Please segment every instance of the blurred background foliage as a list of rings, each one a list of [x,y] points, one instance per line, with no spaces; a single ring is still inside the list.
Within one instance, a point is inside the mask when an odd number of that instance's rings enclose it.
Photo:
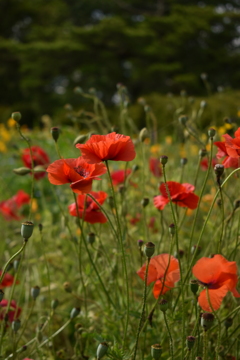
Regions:
[[[197,1],[187,0],[52,0],[0,0],[0,10],[2,17],[0,24],[0,75],[1,79],[0,102],[1,121],[6,120],[12,111],[22,111],[25,121],[29,125],[39,122],[43,114],[48,114],[59,122],[64,116],[63,104],[70,103],[75,107],[85,103],[88,108],[88,101],[73,93],[73,88],[79,86],[86,91],[92,87],[97,88],[97,94],[108,107],[113,108],[116,96],[116,84],[120,82],[127,85],[133,104],[140,95],[146,97],[149,104],[168,111],[165,95],[170,92],[178,96],[182,88],[190,95],[202,97],[210,96],[209,102],[215,105],[215,116],[235,115],[237,111],[236,104],[239,94],[234,91],[240,87],[240,0],[230,0],[224,3],[219,0]],[[224,100],[230,113],[218,112],[223,101],[221,97],[223,92],[227,94]],[[134,117],[142,116],[142,108],[136,105],[131,110]],[[200,73],[207,73],[210,85],[207,92]]]

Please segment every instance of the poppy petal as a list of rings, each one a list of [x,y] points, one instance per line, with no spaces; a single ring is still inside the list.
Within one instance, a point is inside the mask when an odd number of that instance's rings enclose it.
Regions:
[[[223,299],[226,295],[228,291],[228,289],[226,285],[223,285],[223,286],[217,289],[208,289],[209,297],[211,305],[214,310],[218,310],[219,309]],[[203,310],[208,312],[212,312],[212,310],[209,304],[207,293],[206,289],[199,294],[198,301],[200,306]]]

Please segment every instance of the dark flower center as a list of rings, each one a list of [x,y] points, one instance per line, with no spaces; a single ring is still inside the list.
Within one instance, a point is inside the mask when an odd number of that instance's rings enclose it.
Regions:
[[[85,178],[89,176],[89,171],[85,171],[87,170],[79,166],[78,167],[74,167],[74,170],[81,176]]]

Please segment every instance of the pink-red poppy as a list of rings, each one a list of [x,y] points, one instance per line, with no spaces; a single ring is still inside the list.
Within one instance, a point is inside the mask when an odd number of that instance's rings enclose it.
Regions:
[[[237,292],[236,287],[238,282],[237,267],[236,262],[233,261],[231,262],[226,259],[221,255],[214,255],[213,258],[204,257],[197,261],[195,265],[192,269],[192,273],[198,280],[200,284],[207,288],[211,305],[209,303],[206,288],[201,292],[198,298],[199,306],[204,310],[208,312],[212,312],[211,306],[215,310],[219,309],[223,299],[229,291],[236,297],[240,297],[240,294]]]
[[[17,306],[16,302],[13,299],[10,304],[10,307],[8,313],[8,320],[11,322],[16,319],[18,319],[20,315],[22,310],[21,308]],[[0,320],[3,320],[6,314],[6,312],[8,305],[8,301],[7,299],[3,299],[0,303]]]
[[[11,274],[7,273],[5,273],[3,277],[2,282],[0,284],[0,289],[4,289],[3,288],[12,286],[14,282],[14,278]],[[2,273],[2,272],[1,270],[0,273],[0,277]],[[18,281],[17,283],[19,283]]]
[[[49,165],[46,170],[48,173],[48,178],[50,182],[55,185],[62,185],[67,183],[71,183],[71,187],[74,192],[79,194],[91,192],[92,184],[93,180],[100,180],[99,176],[105,173],[107,170],[103,163],[89,164],[81,157],[76,159],[72,158],[68,159],[61,159],[56,161]]]
[[[239,161],[240,160],[236,157],[229,156],[226,146],[226,142],[216,141],[218,142],[214,142],[214,146],[215,144],[218,148],[218,151],[216,155],[217,159],[220,159],[224,157],[224,159],[222,163],[223,164],[225,168],[237,168],[240,166]],[[231,138],[228,134],[224,135],[226,138],[226,136]]]
[[[124,170],[117,170],[112,172],[111,175],[112,180],[113,184],[114,185],[118,185],[124,183],[127,178],[131,173],[132,172],[131,169],[127,169],[126,171]]]
[[[47,154],[41,147],[37,146],[32,146],[31,148],[32,152],[33,160],[34,167],[39,166],[41,166],[45,168],[49,165],[50,161],[48,156]],[[30,148],[25,148],[22,153],[21,159],[26,167],[31,169],[32,167],[30,152]],[[34,173],[34,177],[37,181],[38,180],[42,178],[46,175],[45,171],[42,172]]]
[[[91,164],[97,163],[101,161],[113,160],[118,161],[130,161],[134,159],[136,155],[133,142],[130,137],[113,132],[106,135],[92,135],[88,141],[84,144],[77,144],[76,147],[80,150],[85,161]]]
[[[207,171],[209,163],[208,158],[206,157],[202,159],[200,163],[200,166],[203,171]],[[215,157],[214,159],[213,157],[212,162],[212,167],[213,167],[218,163]]]
[[[78,213],[77,211],[76,204],[74,203],[70,205],[69,205],[68,209],[70,214],[77,217],[79,211],[79,217],[84,219],[84,221],[85,221],[92,224],[99,223],[106,223],[107,219],[93,199],[86,195],[78,195],[77,199],[78,209]],[[98,201],[98,202],[101,206],[104,203],[108,195],[105,192],[101,191],[95,192],[93,191],[89,193]],[[85,211],[84,209],[85,206]]]
[[[28,204],[30,201],[30,196],[22,190],[19,190],[14,196],[9,199],[0,202],[0,212],[6,220],[20,220],[21,218],[18,213],[19,209],[25,204]]]
[[[193,192],[195,188],[193,185],[187,183],[181,184],[177,182],[172,181],[168,181],[167,184],[168,188],[171,198],[172,202],[176,204],[181,207],[186,207],[190,209],[194,209],[197,207],[198,203],[199,197],[195,194]],[[160,191],[162,195],[155,196],[154,199],[154,205],[157,209],[162,210],[163,210],[166,205],[170,201],[167,194],[166,187],[165,183],[162,183],[159,188]]]
[[[155,298],[157,298],[173,288],[174,288],[176,282],[180,281],[180,273],[178,260],[170,254],[161,254],[151,258],[148,271],[147,284],[148,285],[153,282],[155,282],[153,289],[153,294]],[[146,267],[145,263],[137,273],[143,281],[145,275]],[[168,261],[170,256],[170,262]],[[165,276],[165,282],[164,280]],[[164,281],[164,285],[163,282]]]
[[[226,134],[222,136],[225,138],[225,142],[227,154],[231,157],[240,159],[239,158],[240,156],[240,128],[238,128],[238,129],[235,133],[235,138],[232,138],[230,135]]]
[[[150,157],[149,160],[149,168],[151,172],[154,176],[159,178],[160,177],[162,176],[162,169],[161,164],[159,158]]]

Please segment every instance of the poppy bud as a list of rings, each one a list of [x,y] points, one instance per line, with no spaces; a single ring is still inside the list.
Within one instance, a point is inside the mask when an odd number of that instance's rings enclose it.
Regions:
[[[76,309],[76,307],[72,309],[70,314],[70,318],[73,319],[78,316],[80,312],[80,308],[78,306]]]
[[[20,329],[21,325],[21,321],[18,319],[17,319],[13,321],[12,324],[12,329],[15,333]]]
[[[132,166],[132,171],[134,172],[138,170],[139,170],[139,165],[135,164]]]
[[[155,344],[151,346],[151,355],[154,360],[159,360],[161,356],[162,352],[162,349],[160,344]]]
[[[35,286],[31,288],[31,295],[34,300],[36,300],[37,296],[38,297],[40,293],[40,288],[39,286]]]
[[[190,350],[193,348],[196,338],[193,336],[188,336],[186,339],[186,345],[189,351]]]
[[[123,195],[126,189],[126,188],[122,183],[120,186],[119,184],[118,190],[121,195]]]
[[[78,135],[80,136],[76,137],[73,143],[74,147],[76,144],[84,144],[87,139],[88,139],[89,135],[90,134],[85,134],[81,135]]]
[[[168,301],[164,299],[161,299],[159,303],[159,307],[162,312],[164,312],[168,310],[169,306]]]
[[[23,176],[28,174],[31,173],[31,169],[26,167],[19,167],[21,168],[13,169],[13,172],[18,175]]]
[[[3,290],[0,289],[0,302],[3,300],[4,294]]]
[[[214,167],[214,171],[218,179],[219,178],[220,178],[224,172],[224,165],[220,164],[216,164]]]
[[[151,258],[151,257],[154,253],[155,249],[155,244],[151,243],[153,242],[149,242],[147,243],[146,243],[144,248],[144,252],[146,256],[146,257]]]
[[[200,149],[199,152],[199,157],[202,158],[206,156],[207,154],[207,150],[205,149]]]
[[[26,241],[32,236],[34,225],[31,221],[27,221],[23,223],[22,222],[21,231],[21,235]]]
[[[181,259],[184,255],[184,250],[180,249],[179,250],[178,252],[176,251],[175,250],[174,257],[178,259],[180,258]]]
[[[64,289],[67,293],[71,293],[72,292],[72,288],[70,283],[69,282],[65,282],[63,285]]]
[[[21,352],[19,353],[23,352],[27,350],[27,346],[25,345],[24,344],[19,352]]]
[[[185,126],[186,122],[188,121],[188,117],[185,115],[181,115],[178,120],[179,120],[179,121],[181,125]]]
[[[233,322],[233,319],[229,317],[230,318],[227,318],[224,322],[224,324],[226,328],[227,329],[232,326]]]
[[[210,128],[208,131],[208,135],[211,139],[212,138],[215,136],[216,132],[216,130],[214,128]]]
[[[168,160],[168,156],[164,155],[160,156],[160,162],[163,166],[167,164]]]
[[[180,162],[181,166],[183,166],[187,164],[188,160],[187,158],[181,158]]]
[[[22,117],[20,112],[13,112],[11,116],[16,122],[19,122],[21,120],[21,116]]]
[[[208,104],[207,103],[205,100],[202,100],[200,104],[200,108],[204,109],[205,108],[206,108]]]
[[[203,313],[201,317],[201,325],[204,329],[204,331],[206,331],[212,327],[214,322],[214,315],[211,313]]]
[[[43,229],[43,225],[41,223],[37,226],[39,227],[39,230],[41,233]]]
[[[196,252],[197,255],[199,255],[202,249],[200,246],[194,245],[193,245],[191,249],[191,253],[192,255]]]
[[[190,288],[193,294],[195,295],[197,292],[199,287],[198,282],[197,280],[191,280],[190,283]]]
[[[147,128],[146,127],[142,129],[139,134],[139,140],[142,142],[144,142],[149,136]]]
[[[170,224],[169,227],[169,232],[171,236],[174,236],[175,234],[175,224]]]
[[[105,342],[103,342],[99,344],[97,350],[96,354],[97,360],[101,359],[107,352],[108,351],[108,347],[109,347],[107,343]]]
[[[141,204],[144,209],[149,203],[149,198],[144,198],[141,200]]]
[[[96,237],[95,233],[89,233],[87,237],[87,239],[88,243],[92,245],[95,241],[95,237]]]
[[[144,241],[140,239],[138,241],[138,246],[140,249],[143,245]]]
[[[75,87],[74,89],[74,93],[78,94],[82,94],[83,92],[82,88],[78,86],[79,87]]]
[[[59,304],[59,300],[57,299],[55,299],[51,301],[51,307],[54,311],[58,306]]]
[[[58,139],[61,131],[60,130],[58,127],[52,127],[51,130],[52,138],[53,138],[56,143]]]

